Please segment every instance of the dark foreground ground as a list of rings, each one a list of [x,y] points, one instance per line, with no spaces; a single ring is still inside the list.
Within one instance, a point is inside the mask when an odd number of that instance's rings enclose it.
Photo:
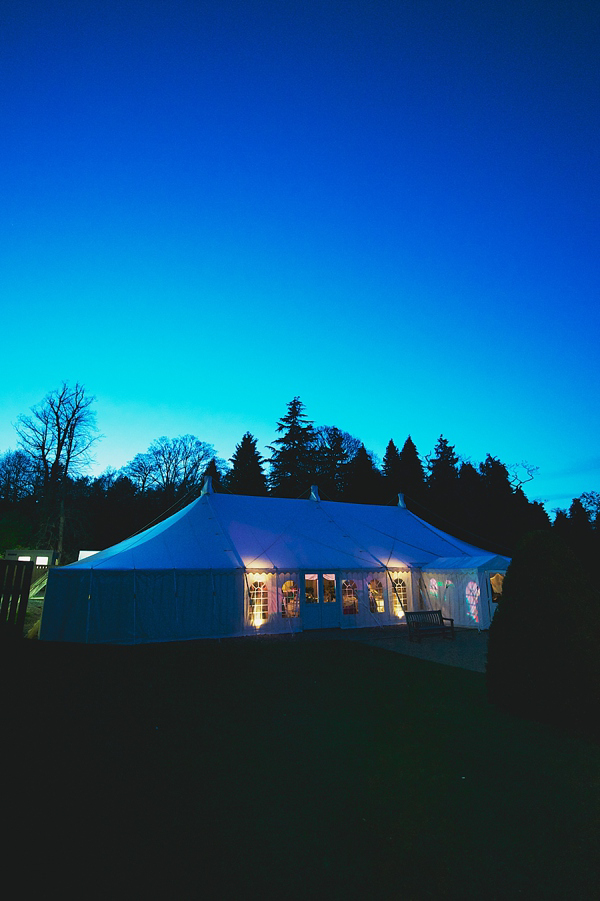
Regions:
[[[486,704],[484,675],[413,658],[355,641],[322,641],[186,643],[130,648],[66,646],[24,641],[2,646],[2,817],[11,837],[2,846],[3,885],[16,874],[18,882],[10,897],[145,898],[225,898],[232,897],[445,899],[597,899],[600,754],[598,747],[498,713]]]

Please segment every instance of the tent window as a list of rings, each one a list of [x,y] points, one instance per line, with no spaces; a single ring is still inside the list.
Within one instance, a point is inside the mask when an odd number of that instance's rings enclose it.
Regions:
[[[342,594],[343,614],[358,614],[358,595],[356,583],[352,580],[344,580],[342,583]]]
[[[374,579],[369,584],[369,597],[370,611],[373,613],[384,613],[384,605],[383,586],[380,580]]]
[[[394,613],[397,617],[402,615],[407,606],[407,589],[405,581],[401,578],[392,579]]]
[[[335,574],[323,574],[323,587],[324,603],[335,603],[336,599],[336,583]]]
[[[249,594],[252,618],[255,624],[268,618],[268,591],[266,583],[261,581],[256,581],[250,585]]]
[[[493,603],[498,603],[500,598],[502,594],[503,587],[504,575],[500,573],[496,573],[490,577],[490,581],[492,593],[492,597]]]
[[[282,599],[281,612],[283,617],[291,618],[299,616],[299,597],[298,584],[292,580],[287,580],[282,587]]]
[[[307,604],[317,604],[319,599],[318,594],[318,579],[316,574],[305,575],[305,598]]]
[[[480,590],[478,584],[473,581],[469,581],[467,584],[465,593],[467,606],[467,614],[474,622],[479,623],[479,604]]]

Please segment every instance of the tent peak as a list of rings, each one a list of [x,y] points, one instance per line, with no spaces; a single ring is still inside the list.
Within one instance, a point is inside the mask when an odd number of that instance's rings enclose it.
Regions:
[[[398,502],[397,506],[402,508],[406,508],[406,506],[403,493],[399,493],[398,496]]]
[[[205,476],[201,492],[201,496],[215,493],[212,485],[212,476]]]
[[[314,485],[311,486],[310,496],[310,500],[315,501],[320,501],[319,491],[318,490],[318,486]]]

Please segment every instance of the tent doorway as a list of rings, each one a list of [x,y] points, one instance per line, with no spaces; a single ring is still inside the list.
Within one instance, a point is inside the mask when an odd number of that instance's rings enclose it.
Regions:
[[[340,603],[338,595],[338,581],[334,573],[320,574],[315,574],[304,575],[304,603],[303,626],[305,630],[336,627],[340,625]]]

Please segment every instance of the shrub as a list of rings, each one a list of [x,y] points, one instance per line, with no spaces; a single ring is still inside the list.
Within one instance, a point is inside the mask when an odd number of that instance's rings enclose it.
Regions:
[[[504,581],[503,593],[490,629],[486,675],[489,700],[505,710],[599,737],[600,649],[600,592],[586,578],[574,553],[549,532],[536,532],[526,538],[513,558]]]

